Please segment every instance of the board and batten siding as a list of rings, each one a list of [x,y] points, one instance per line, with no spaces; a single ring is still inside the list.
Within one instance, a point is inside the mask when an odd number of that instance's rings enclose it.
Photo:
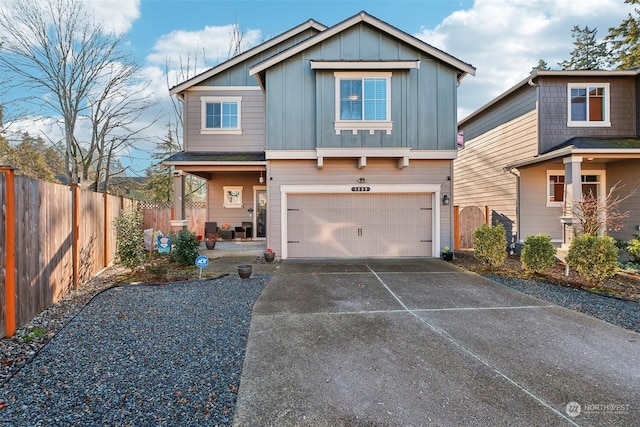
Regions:
[[[587,78],[583,77],[567,78],[539,78],[540,102],[540,148],[541,152],[547,151],[573,137],[585,136],[590,137],[607,136],[636,135],[635,121],[636,113],[632,106],[635,106],[635,86],[633,77],[602,78]],[[568,111],[568,83],[610,83],[610,127],[567,127]]]
[[[319,147],[409,147],[422,150],[434,150],[455,149],[456,140],[457,74],[455,70],[391,37],[381,34],[365,24],[359,24],[268,69],[266,80],[266,107],[269,117],[267,132],[267,149],[312,149]],[[391,70],[391,117],[393,128],[389,136],[383,131],[376,131],[373,136],[366,131],[360,131],[354,136],[349,130],[337,135],[334,128],[335,114],[335,83],[333,70],[311,70],[310,60],[350,60],[354,61],[379,60],[420,60],[420,69]]]
[[[452,171],[451,160],[411,160],[410,165],[402,169],[397,168],[397,159],[376,159],[372,158],[367,160],[367,166],[362,169],[357,169],[357,159],[326,159],[322,169],[318,169],[316,161],[308,160],[289,161],[285,160],[271,160],[268,165],[267,174],[269,178],[268,193],[268,213],[267,217],[268,245],[278,252],[282,254],[282,245],[281,210],[282,204],[280,189],[281,185],[342,185],[349,184],[354,186],[363,185],[358,183],[358,178],[366,178],[366,185],[385,184],[399,184],[398,192],[402,191],[402,185],[413,184],[432,184],[441,185],[442,194],[451,194],[451,181],[446,180]],[[440,245],[453,247],[452,238],[452,206],[440,206]],[[403,223],[397,226],[402,227]]]
[[[493,223],[497,218],[504,225],[508,235],[514,235],[517,231],[517,177],[503,169],[508,163],[532,157],[537,153],[537,110],[530,110],[507,122],[496,117],[495,122],[501,124],[486,131],[470,141],[465,141],[465,147],[458,152],[458,158],[454,160],[454,204],[462,208],[470,206],[489,206],[492,217],[488,219]],[[505,116],[511,116],[508,110],[504,110]]]
[[[255,88],[234,90],[196,89],[187,91],[184,110],[185,129],[184,142],[185,151],[196,152],[225,152],[263,151],[265,144],[265,125],[264,94],[257,85]],[[210,96],[226,96],[241,97],[241,125],[242,135],[226,134],[201,134],[202,114],[201,98]]]
[[[256,64],[281,52],[317,34],[320,31],[310,28],[264,51],[254,55],[244,61],[213,76],[199,84],[199,86],[258,86],[258,82],[255,76],[249,75],[249,69]]]

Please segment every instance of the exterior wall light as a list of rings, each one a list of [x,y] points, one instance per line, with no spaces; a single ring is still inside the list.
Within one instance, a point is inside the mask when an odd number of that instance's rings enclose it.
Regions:
[[[450,201],[450,200],[449,196],[445,194],[442,199],[443,206],[444,205],[449,205]]]

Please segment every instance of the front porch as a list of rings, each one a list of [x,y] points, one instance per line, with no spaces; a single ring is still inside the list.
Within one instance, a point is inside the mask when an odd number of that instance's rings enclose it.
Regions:
[[[263,241],[218,241],[214,250],[207,250],[203,241],[199,247],[199,251],[200,255],[207,256],[207,258],[212,259],[224,257],[262,257],[267,248],[266,241],[262,240]]]

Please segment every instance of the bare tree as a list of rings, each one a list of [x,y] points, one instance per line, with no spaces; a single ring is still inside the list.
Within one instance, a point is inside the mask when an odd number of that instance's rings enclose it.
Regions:
[[[45,0],[37,2],[30,0],[13,0],[9,7],[0,8],[0,31],[2,35],[0,46],[0,71],[11,76],[11,87],[25,89],[49,110],[59,114],[64,121],[65,160],[69,182],[78,182],[78,169],[81,162],[82,147],[76,136],[76,127],[80,116],[90,108],[90,94],[94,91],[106,68],[113,63],[129,63],[128,56],[119,50],[124,41],[122,36],[106,29],[90,16],[81,0]]]
[[[84,150],[81,156],[82,172],[82,179],[89,179],[90,172],[93,171],[95,188],[99,190],[101,179],[105,181],[104,189],[108,188],[108,181],[111,174],[114,156],[125,150],[140,139],[144,139],[143,132],[157,122],[158,116],[147,122],[145,126],[140,126],[142,114],[156,103],[147,97],[149,82],[142,82],[136,85],[136,74],[140,68],[136,64],[110,64],[103,72],[101,91],[90,94],[90,121],[92,126],[91,139],[88,150]]]
[[[596,236],[601,230],[612,231],[619,231],[623,227],[626,220],[630,216],[630,211],[620,212],[620,204],[631,197],[635,193],[635,189],[626,195],[620,195],[619,191],[622,187],[618,181],[610,190],[604,200],[600,200],[597,196],[591,192],[584,194],[581,201],[572,204],[568,206],[570,210],[580,225],[584,234]]]

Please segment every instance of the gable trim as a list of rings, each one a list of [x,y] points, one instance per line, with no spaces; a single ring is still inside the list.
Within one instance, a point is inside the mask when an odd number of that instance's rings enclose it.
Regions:
[[[411,69],[420,69],[420,60],[381,61],[334,61],[310,60],[311,69],[328,70],[388,70]]]
[[[424,53],[440,60],[458,70],[460,74],[458,80],[460,80],[467,74],[475,75],[475,68],[472,66],[410,35],[362,11],[358,14],[328,29],[317,34],[302,42],[251,67],[249,71],[249,75],[256,75],[276,64],[289,58],[359,23],[364,22],[400,40]]]
[[[321,32],[328,28],[312,19],[291,29],[279,35],[240,54],[182,83],[175,86],[169,90],[170,95],[178,94],[195,85],[254,56],[300,33],[309,29],[315,29]]]

